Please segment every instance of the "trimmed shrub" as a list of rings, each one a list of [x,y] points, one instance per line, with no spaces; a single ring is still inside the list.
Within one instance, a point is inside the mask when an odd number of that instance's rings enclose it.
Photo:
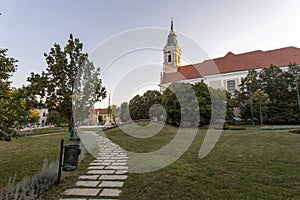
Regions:
[[[296,129],[294,130],[288,132],[290,132],[300,134],[300,129]]]
[[[229,129],[227,130],[246,130],[246,128],[245,127],[230,125],[229,124],[227,128]]]

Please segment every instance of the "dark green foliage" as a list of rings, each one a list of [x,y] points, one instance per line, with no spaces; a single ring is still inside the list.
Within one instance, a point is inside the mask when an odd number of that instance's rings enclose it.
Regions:
[[[288,87],[289,83],[290,84],[295,87],[295,77],[300,71],[300,67],[295,64],[290,64],[288,70],[286,71],[281,70],[279,67],[271,65],[270,68],[263,68],[259,73],[254,70],[249,71],[246,77],[242,79],[240,87],[240,91],[236,93],[236,100],[240,101],[240,106],[241,114],[242,118],[246,120],[251,118],[251,101],[253,106],[254,117],[261,120],[261,123],[263,118],[266,123],[281,124],[293,124],[300,123],[300,113],[298,107],[297,95],[296,90],[289,92]],[[262,111],[261,113],[258,111],[260,106],[262,106]],[[257,91],[261,91],[261,95],[257,94],[256,96]]]
[[[202,82],[199,82],[193,85],[192,86],[195,92],[195,94],[197,97],[198,102],[199,106],[200,116],[200,123],[203,124],[207,124],[210,122],[211,114],[211,109],[212,111],[211,105],[211,101],[210,94],[208,88],[206,84]]]
[[[147,91],[143,96],[137,95],[129,101],[129,105],[130,115],[133,120],[144,119],[154,119],[160,121],[165,121],[170,124],[177,126],[181,125],[186,126],[195,126],[207,124],[211,122],[224,122],[224,120],[233,121],[234,114],[233,113],[233,108],[238,106],[237,101],[231,99],[231,94],[223,90],[208,88],[204,82],[200,82],[195,84],[183,83],[173,83],[162,94],[157,91]],[[121,105],[120,117],[122,122],[126,112],[125,104]]]
[[[182,114],[186,116],[185,121],[190,123],[194,125],[201,125],[218,122],[224,122],[224,120],[231,121],[233,120],[233,108],[238,106],[237,105],[236,101],[232,100],[230,93],[223,90],[208,88],[204,82],[199,82],[192,85],[188,83],[175,83],[170,86],[163,92],[162,101],[167,113],[167,122],[176,126],[180,125],[181,118]],[[177,97],[184,97],[184,102],[186,102],[185,109],[181,110],[181,106]],[[200,122],[194,118],[193,113],[195,113],[195,109],[199,111],[200,118]],[[188,90],[189,87],[192,87],[193,91]],[[198,108],[194,106],[198,104]],[[214,112],[212,116],[212,111]],[[196,100],[196,104],[194,104]],[[194,95],[196,98],[195,100]]]
[[[47,115],[47,122],[46,120],[47,125],[57,125],[63,121],[61,118],[61,116],[59,112],[57,111],[54,110],[50,111]]]
[[[300,129],[296,129],[294,130],[293,130],[290,132],[300,134]]]
[[[120,116],[119,114],[121,122],[127,122],[130,118],[129,110],[128,105],[128,103],[127,102],[123,102],[120,107]]]
[[[10,141],[12,136],[13,137],[17,136],[16,129],[19,129],[24,121],[25,121],[24,96],[23,90],[19,89],[11,88],[9,79],[17,69],[16,63],[18,63],[16,59],[7,57],[6,52],[7,54],[7,49],[0,49],[0,140]]]
[[[229,130],[246,130],[246,128],[244,127],[232,125],[228,125],[227,128]]]
[[[162,113],[161,114],[160,108],[153,107],[151,107],[157,104],[160,105],[162,102],[162,96],[160,92],[153,90],[149,90],[141,96],[137,95],[132,99],[130,100],[129,105],[129,109],[130,115],[133,120],[144,119],[148,119],[151,117],[157,119],[159,119]],[[121,106],[121,111],[122,109],[122,104]],[[150,117],[149,114],[149,110],[150,112]]]

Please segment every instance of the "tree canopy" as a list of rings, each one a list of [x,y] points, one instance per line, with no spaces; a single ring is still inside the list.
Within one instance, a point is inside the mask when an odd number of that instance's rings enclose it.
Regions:
[[[54,110],[59,112],[61,116],[61,119],[67,118],[69,122],[69,130],[71,130],[73,122],[72,111],[72,106],[75,106],[83,115],[86,114],[93,105],[93,102],[98,101],[106,97],[106,92],[99,77],[100,73],[100,69],[95,67],[93,63],[88,60],[88,55],[83,52],[83,45],[78,38],[74,39],[71,33],[68,41],[64,48],[55,43],[53,47],[51,48],[49,53],[44,53],[47,65],[47,69],[40,74],[31,73],[31,76],[27,79],[30,84],[28,88],[33,94],[38,95],[45,100],[45,105],[50,111],[50,112]]]
[[[8,50],[6,49],[0,49],[0,140],[10,140],[12,136],[16,136],[16,130],[20,128],[25,120],[24,97],[22,90],[16,89],[11,87],[11,83],[10,78],[17,69],[16,63],[19,62],[13,58],[11,58],[6,55]]]
[[[267,123],[289,124],[300,123],[300,115],[298,107],[297,94],[296,90],[289,92],[288,87],[289,84],[295,87],[295,78],[300,72],[300,67],[295,64],[290,64],[287,70],[283,70],[279,67],[272,65],[268,68],[264,68],[259,72],[255,70],[250,70],[245,78],[242,79],[239,92],[238,90],[235,95],[237,99],[240,103],[241,117],[244,119],[251,119],[251,102],[252,102],[254,117],[255,118],[265,121]],[[260,106],[262,112],[258,112]]]

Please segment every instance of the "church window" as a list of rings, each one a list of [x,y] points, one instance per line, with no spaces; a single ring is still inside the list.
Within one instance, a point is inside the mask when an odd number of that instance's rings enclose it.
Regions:
[[[234,92],[236,88],[235,80],[231,80],[227,81],[227,91],[231,93],[235,93]]]
[[[169,53],[168,58],[168,62],[171,62],[171,55]]]

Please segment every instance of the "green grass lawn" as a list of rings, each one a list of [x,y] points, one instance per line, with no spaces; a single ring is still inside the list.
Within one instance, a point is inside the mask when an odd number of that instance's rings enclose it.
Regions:
[[[16,182],[20,181],[24,176],[31,176],[37,173],[41,167],[45,159],[52,161],[59,158],[60,144],[60,140],[63,138],[69,143],[68,139],[70,134],[66,133],[52,135],[42,136],[27,136],[18,138],[13,140],[9,142],[0,142],[0,190],[4,189],[10,177],[16,177]]]
[[[187,151],[177,161],[166,167],[154,172],[139,174],[129,174],[121,193],[120,199],[300,199],[300,134],[289,133],[288,130],[272,131],[259,130],[258,126],[252,127],[247,125],[247,130],[229,130],[223,131],[219,141],[213,150],[209,155],[202,159],[198,158],[199,150],[207,130],[199,130],[197,135],[193,143]],[[148,152],[156,150],[169,143],[176,133],[177,129],[172,127],[165,126],[159,134],[147,139],[139,139],[125,134],[118,128],[112,129],[105,132],[108,137],[128,151],[137,152]]]

